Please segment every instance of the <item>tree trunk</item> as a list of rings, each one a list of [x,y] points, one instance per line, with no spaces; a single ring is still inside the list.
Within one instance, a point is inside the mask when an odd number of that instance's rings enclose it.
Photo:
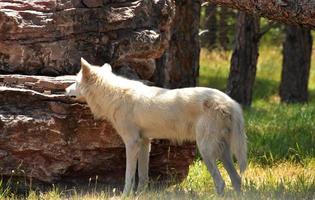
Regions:
[[[237,19],[235,45],[232,56],[231,61],[231,67],[228,81],[227,92],[231,97],[243,105],[250,106],[252,101],[252,92],[256,74],[256,68],[258,56],[258,46],[259,40],[257,36],[259,35],[259,17],[249,15],[243,12],[240,12]]]
[[[227,22],[228,8],[224,7],[221,7],[221,9],[219,13],[220,18],[219,25],[219,38],[220,46],[223,48],[221,49],[227,50],[228,48],[229,41],[228,34],[228,24]]]
[[[308,83],[310,71],[311,58],[312,50],[312,41],[311,30],[303,28],[299,26],[286,26],[286,37],[283,46],[283,64],[281,81],[280,88],[280,93],[281,101],[289,103],[303,102],[307,102],[308,98]]]
[[[171,88],[176,88],[187,87],[196,85],[196,79],[198,75],[199,65],[199,55],[200,49],[198,32],[199,34],[199,24],[201,3],[200,0],[183,0],[181,1],[176,1],[176,12],[174,22],[171,33],[171,39],[169,47],[161,58],[157,60],[156,65],[157,68],[154,81],[160,86]],[[164,75],[161,77],[162,73]]]
[[[205,18],[204,29],[206,29],[208,31],[204,33],[203,43],[202,41],[203,46],[210,50],[216,47],[217,33],[218,29],[217,24],[217,6],[213,4],[209,4],[205,9]]]
[[[249,13],[259,15],[267,18],[273,20],[291,24],[300,24],[308,26],[314,29],[315,27],[315,4],[314,0],[262,0],[258,1],[248,0],[237,0],[239,1],[231,0],[206,0],[209,2],[214,3],[233,8]]]

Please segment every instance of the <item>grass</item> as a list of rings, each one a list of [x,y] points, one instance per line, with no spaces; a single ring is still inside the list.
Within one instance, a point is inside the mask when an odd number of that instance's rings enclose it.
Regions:
[[[237,195],[233,192],[228,176],[219,162],[220,169],[227,183],[226,194],[222,197],[218,197],[214,192],[214,185],[211,177],[202,161],[198,158],[190,167],[188,176],[182,183],[163,189],[150,191],[133,196],[127,199],[315,199],[315,75],[315,55],[312,59],[313,63],[309,84],[310,94],[310,103],[302,105],[294,105],[280,104],[278,94],[282,58],[281,51],[278,47],[262,46],[260,50],[260,57],[258,63],[257,76],[254,89],[253,107],[245,110],[246,127],[249,143],[249,166],[243,177],[243,195]],[[210,52],[202,49],[199,85],[225,90],[229,68],[229,60],[231,52],[218,51]],[[101,190],[90,189],[84,192],[80,189],[70,189],[70,190],[54,188],[46,192],[39,192],[29,191],[23,198],[30,199],[94,199],[120,199],[120,194],[105,187]],[[0,199],[18,199],[18,197],[0,182]]]
[[[283,199],[302,198],[309,199],[314,198],[315,192],[315,183],[314,166],[310,163],[307,165],[303,166],[299,164],[295,164],[288,162],[283,162],[269,166],[263,166],[251,161],[248,168],[243,176],[243,193],[241,196],[237,196],[233,191],[228,176],[221,165],[220,168],[224,178],[227,182],[228,187],[225,195],[223,199],[235,198],[244,199]],[[188,191],[198,191],[199,196],[204,200],[203,196],[211,194],[213,199],[219,198],[213,193],[214,187],[213,182],[204,164],[200,161],[196,161],[191,168],[188,176],[181,186]]]

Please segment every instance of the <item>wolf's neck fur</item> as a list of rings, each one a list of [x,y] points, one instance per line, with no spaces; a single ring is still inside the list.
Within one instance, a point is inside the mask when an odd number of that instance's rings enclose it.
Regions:
[[[92,79],[90,84],[84,84],[84,90],[86,99],[95,117],[101,119],[106,119],[114,123],[115,119],[115,114],[120,108],[124,106],[124,103],[127,98],[131,99],[136,98],[137,94],[135,91],[139,91],[137,88],[146,86],[140,82],[127,79],[116,75],[111,72],[104,72],[102,73],[93,73]],[[130,102],[135,102],[131,100]]]

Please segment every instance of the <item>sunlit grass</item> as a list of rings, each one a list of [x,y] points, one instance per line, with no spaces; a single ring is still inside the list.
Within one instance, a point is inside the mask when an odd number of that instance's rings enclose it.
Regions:
[[[221,165],[219,165],[224,179],[226,180],[227,185],[225,195],[224,197],[228,199],[232,197],[234,198],[257,199],[286,199],[299,198],[310,199],[314,198],[315,192],[315,176],[314,169],[315,171],[314,163],[310,162],[305,166],[288,162],[283,162],[269,166],[264,166],[258,165],[253,162],[250,162],[249,166],[245,173],[242,175],[243,181],[243,193],[240,195],[236,195],[232,188],[228,175]],[[202,200],[205,194],[209,194],[215,198],[219,198],[212,192],[215,190],[212,179],[208,172],[204,163],[200,161],[196,161],[190,168],[189,174],[185,181],[180,185],[183,190],[187,192],[192,191],[197,191]]]
[[[205,49],[203,49],[200,53],[200,65],[199,80],[199,84],[200,86],[211,87],[216,88],[221,90],[225,90],[226,87],[226,83],[228,75],[231,52],[229,51],[214,51],[210,52]]]
[[[226,188],[223,196],[216,195],[212,179],[208,172],[204,163],[198,159],[190,167],[189,173],[187,177],[182,183],[162,189],[152,189],[138,194],[134,194],[124,199],[139,199],[143,200],[152,199],[232,199],[314,199],[315,191],[315,185],[314,160],[310,162],[306,165],[296,164],[289,162],[283,162],[275,164],[271,166],[263,166],[250,162],[247,170],[242,176],[243,181],[242,194],[236,194],[231,187],[231,183],[227,174],[219,162],[219,167],[226,182]],[[75,189],[62,191],[58,189],[54,188],[46,192],[36,192],[32,191],[24,198],[28,200],[46,199],[50,200],[69,199],[79,200],[82,199],[90,200],[109,199],[116,200],[122,197],[120,193],[110,192],[104,185],[104,190],[97,192],[92,189],[84,193]],[[9,199],[18,199],[15,195]]]

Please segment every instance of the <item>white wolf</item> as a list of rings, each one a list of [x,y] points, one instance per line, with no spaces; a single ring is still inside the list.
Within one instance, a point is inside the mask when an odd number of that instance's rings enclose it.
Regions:
[[[138,81],[130,80],[116,75],[112,73],[110,64],[106,64],[101,67],[91,65],[81,57],[81,70],[77,76],[76,83],[68,87],[66,90],[67,95],[74,96],[85,99],[95,117],[109,120],[123,140],[126,147],[126,165],[125,184],[123,194],[128,196],[133,187],[137,163],[139,177],[138,190],[142,190],[147,186],[148,180],[148,171],[150,144],[150,139],[168,139],[179,142],[186,141],[196,141],[201,155],[206,165],[214,180],[217,192],[220,194],[224,191],[225,184],[216,164],[217,159],[221,160],[230,177],[233,186],[236,191],[241,191],[241,178],[234,167],[232,159],[232,153],[236,156],[239,164],[241,173],[245,170],[247,163],[247,148],[246,137],[243,126],[243,116],[241,107],[227,95],[215,89],[205,88],[200,87],[168,90],[161,88],[148,86]]]

